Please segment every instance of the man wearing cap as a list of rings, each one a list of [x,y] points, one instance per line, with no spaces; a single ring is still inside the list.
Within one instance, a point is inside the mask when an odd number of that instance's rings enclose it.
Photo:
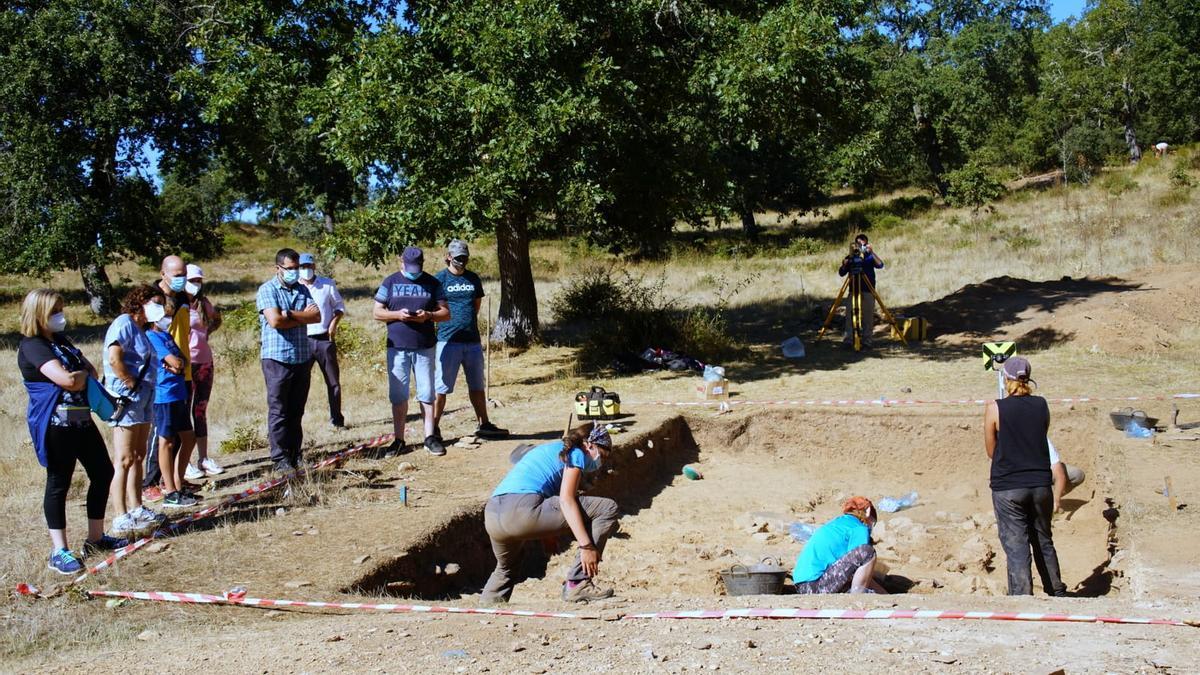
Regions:
[[[1031,364],[1023,357],[1010,357],[1003,363],[1002,370],[1007,396],[987,403],[984,424],[986,453],[991,460],[990,483],[1000,542],[1005,553],[1009,595],[1032,595],[1031,562],[1036,565],[1047,595],[1062,596],[1066,594],[1051,531],[1051,519],[1054,507],[1051,460],[1047,439],[1050,415],[1046,399],[1032,394]]]
[[[185,261],[179,256],[169,255],[164,258],[160,267],[160,278],[150,284],[157,287],[167,296],[173,298],[176,310],[167,332],[184,356],[184,376],[187,387],[192,387],[192,366],[190,358],[190,298],[186,292],[187,278]],[[143,501],[153,502],[161,500],[163,495],[160,487],[162,476],[158,461],[158,450],[157,435],[153,429],[149,436],[146,457],[146,465],[142,487],[143,493]]]
[[[278,251],[275,260],[276,274],[259,287],[256,298],[261,334],[260,358],[265,381],[268,407],[268,439],[275,472],[287,473],[300,467],[303,436],[302,420],[310,386],[312,359],[306,326],[321,321],[321,314],[307,287],[299,283],[299,254],[289,247]]]
[[[859,296],[861,313],[860,333],[861,345],[868,348],[872,347],[872,338],[874,327],[875,298],[871,290],[876,288],[876,270],[884,268],[884,262],[872,248],[865,233],[859,233],[850,247],[850,253],[844,259],[838,271],[840,277],[859,270],[870,283],[870,287],[861,284],[861,279],[857,275],[851,278],[845,299],[846,319],[842,344],[848,346],[853,346],[853,307],[855,295]]]
[[[450,242],[446,258],[446,267],[435,275],[442,286],[451,315],[449,320],[439,323],[437,327],[436,370],[435,434],[441,439],[440,422],[446,405],[447,395],[453,392],[460,365],[465,375],[469,398],[479,424],[474,435],[484,438],[504,438],[508,432],[489,421],[485,389],[485,365],[477,319],[484,293],[483,284],[478,275],[467,269],[469,250],[466,242],[456,239]]]
[[[423,272],[423,252],[419,247],[409,246],[402,253],[402,269],[384,279],[374,297],[373,318],[387,324],[387,364],[395,440],[384,452],[385,456],[400,453],[404,447],[404,432],[410,389],[410,375],[415,377],[416,397],[421,407],[424,427],[424,446],[432,455],[445,455],[445,446],[435,433],[434,416],[434,385],[436,349],[435,321],[448,321],[451,317],[441,284],[433,276]]]
[[[339,429],[346,428],[341,409],[340,371],[336,346],[336,333],[345,312],[344,302],[332,278],[315,275],[314,256],[310,253],[301,253],[299,258],[300,264],[300,283],[307,287],[321,314],[320,322],[307,325],[308,339],[315,363],[320,368],[326,384],[331,426]]]

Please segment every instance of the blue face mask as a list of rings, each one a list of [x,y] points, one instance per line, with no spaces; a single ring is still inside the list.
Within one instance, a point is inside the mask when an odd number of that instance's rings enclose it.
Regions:
[[[174,292],[179,292],[184,290],[187,281],[186,276],[175,276],[170,279],[169,284],[170,289]]]
[[[408,279],[412,281],[416,281],[420,277],[422,273],[420,272],[415,273],[411,273],[406,271],[402,271],[403,276]]]
[[[290,286],[296,284],[299,278],[299,270],[296,269],[286,270],[282,270],[282,274],[281,278],[284,283]]]

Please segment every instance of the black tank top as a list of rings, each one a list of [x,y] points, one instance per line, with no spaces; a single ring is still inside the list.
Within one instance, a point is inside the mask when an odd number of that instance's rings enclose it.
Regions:
[[[997,400],[999,412],[999,433],[991,464],[990,484],[991,490],[1005,490],[1023,488],[1046,487],[1052,484],[1047,437],[1049,410],[1045,399],[1039,396],[1015,396]]]

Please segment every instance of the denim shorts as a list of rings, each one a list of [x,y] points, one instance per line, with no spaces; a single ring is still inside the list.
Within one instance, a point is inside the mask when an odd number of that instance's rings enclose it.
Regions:
[[[460,364],[466,377],[468,391],[483,391],[485,387],[485,366],[482,345],[478,343],[437,342],[436,384],[437,394],[448,394],[453,392]]]
[[[106,387],[114,394],[129,398],[131,401],[123,417],[115,424],[109,426],[125,428],[146,424],[153,422],[153,404],[155,389],[155,383],[143,380],[135,393],[131,394],[129,390],[121,380],[114,378],[105,380]]]
[[[416,397],[419,402],[432,403],[434,399],[433,383],[435,372],[436,346],[423,349],[398,349],[388,347],[387,352],[387,363],[389,378],[389,400],[394,406],[404,403],[409,399],[410,389],[410,373],[415,375]]]
[[[193,430],[189,403],[186,399],[167,403],[157,403],[153,405],[156,435],[162,438],[173,439],[181,432]]]

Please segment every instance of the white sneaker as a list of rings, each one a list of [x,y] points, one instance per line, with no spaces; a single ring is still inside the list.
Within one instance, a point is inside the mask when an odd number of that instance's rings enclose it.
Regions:
[[[206,477],[206,473],[199,468],[189,463],[185,471],[184,477],[186,480],[193,481],[202,479]]]
[[[205,457],[200,463],[200,467],[207,476],[211,476],[218,475],[224,472],[224,468],[222,467],[210,457]]]
[[[113,534],[122,535],[134,532],[140,527],[135,517],[133,512],[120,515],[113,520],[110,530]]]
[[[131,515],[136,527],[144,527],[152,525],[156,525],[166,521],[166,516],[142,505],[127,515]]]

